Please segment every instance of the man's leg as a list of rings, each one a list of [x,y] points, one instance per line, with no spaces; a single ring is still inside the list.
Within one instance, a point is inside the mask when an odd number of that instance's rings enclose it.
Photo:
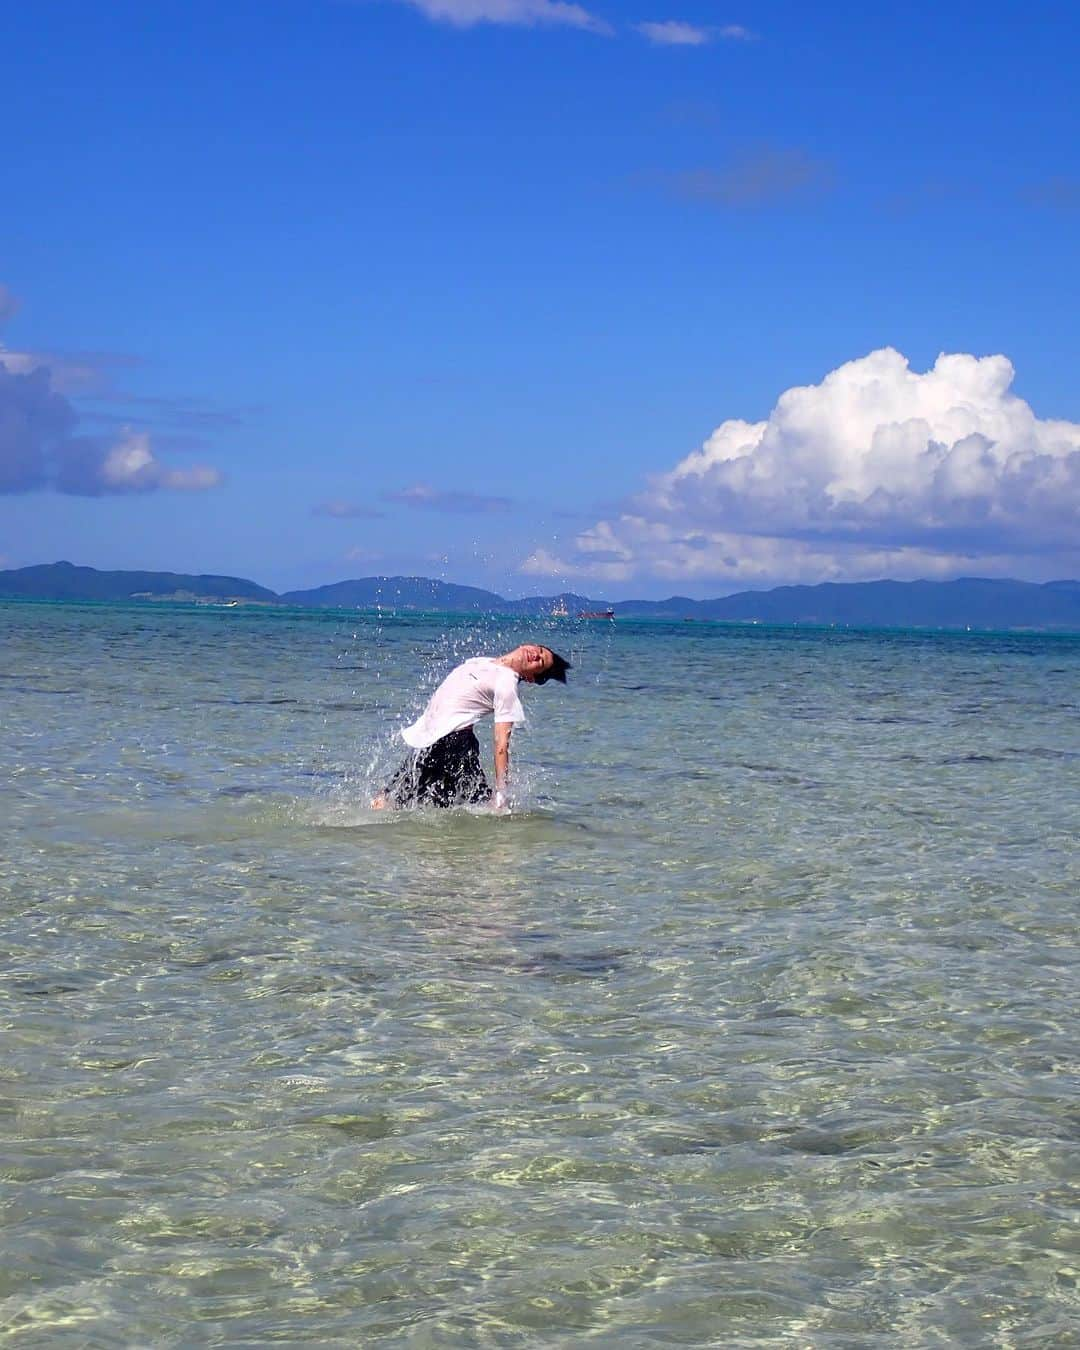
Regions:
[[[412,751],[395,772],[386,787],[371,802],[372,809],[385,809],[389,807],[399,809],[416,804],[418,798],[419,764],[420,754]]]

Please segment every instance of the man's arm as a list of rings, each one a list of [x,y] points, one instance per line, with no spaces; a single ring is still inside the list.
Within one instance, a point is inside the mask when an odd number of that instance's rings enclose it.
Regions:
[[[514,724],[510,722],[495,722],[493,735],[495,776],[495,792],[492,803],[497,808],[506,805],[509,781],[509,752],[510,740]]]

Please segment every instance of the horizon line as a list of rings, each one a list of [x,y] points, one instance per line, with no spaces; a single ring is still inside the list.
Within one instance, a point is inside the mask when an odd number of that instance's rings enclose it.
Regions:
[[[604,605],[663,604],[669,601],[687,601],[693,604],[704,604],[751,594],[758,595],[786,589],[815,589],[827,586],[916,585],[950,585],[964,582],[1023,585],[1039,588],[1064,585],[1080,585],[1080,578],[1061,577],[1043,581],[1031,581],[1017,577],[990,577],[967,574],[944,579],[923,577],[904,579],[889,577],[839,581],[834,579],[816,582],[781,582],[759,587],[744,585],[741,589],[697,599],[674,591],[661,599],[655,600],[632,596],[619,600],[601,600],[578,591],[565,589],[548,593],[532,593],[515,596],[506,595],[483,586],[417,574],[372,574],[279,591],[247,577],[229,573],[205,572],[180,572],[162,568],[104,568],[62,560],[0,568],[0,576],[39,569],[63,567],[103,574],[152,574],[200,579],[230,580],[256,586],[278,599],[293,595],[305,595],[339,586],[369,582],[418,582],[479,592],[509,603],[565,599],[578,599]]]

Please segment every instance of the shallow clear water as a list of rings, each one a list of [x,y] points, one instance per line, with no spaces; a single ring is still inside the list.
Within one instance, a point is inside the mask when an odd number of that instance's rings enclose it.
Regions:
[[[1031,636],[879,634],[550,620],[539,629],[575,662],[570,686],[525,690],[529,726],[514,737],[519,808],[507,818],[476,812],[372,814],[364,804],[396,757],[390,735],[457,658],[507,648],[538,630],[513,623],[264,611],[0,604],[1,1199],[0,1334],[14,1345],[538,1345],[1062,1346],[1079,1344],[1077,1177],[1080,1173],[1080,1018],[1075,941],[1078,853],[1080,640]]]

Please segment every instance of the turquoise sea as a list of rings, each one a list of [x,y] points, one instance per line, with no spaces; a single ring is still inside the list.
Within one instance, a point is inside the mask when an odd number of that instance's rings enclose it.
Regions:
[[[1080,639],[1064,637],[378,616],[329,611],[0,604],[0,1027],[0,1342],[14,1346],[953,1346],[1080,1346],[1080,1001],[1075,933],[1080,872]],[[455,661],[536,635],[574,660],[570,686],[524,690],[529,726],[515,735],[515,811],[372,814],[365,802],[397,757],[391,736]]]

